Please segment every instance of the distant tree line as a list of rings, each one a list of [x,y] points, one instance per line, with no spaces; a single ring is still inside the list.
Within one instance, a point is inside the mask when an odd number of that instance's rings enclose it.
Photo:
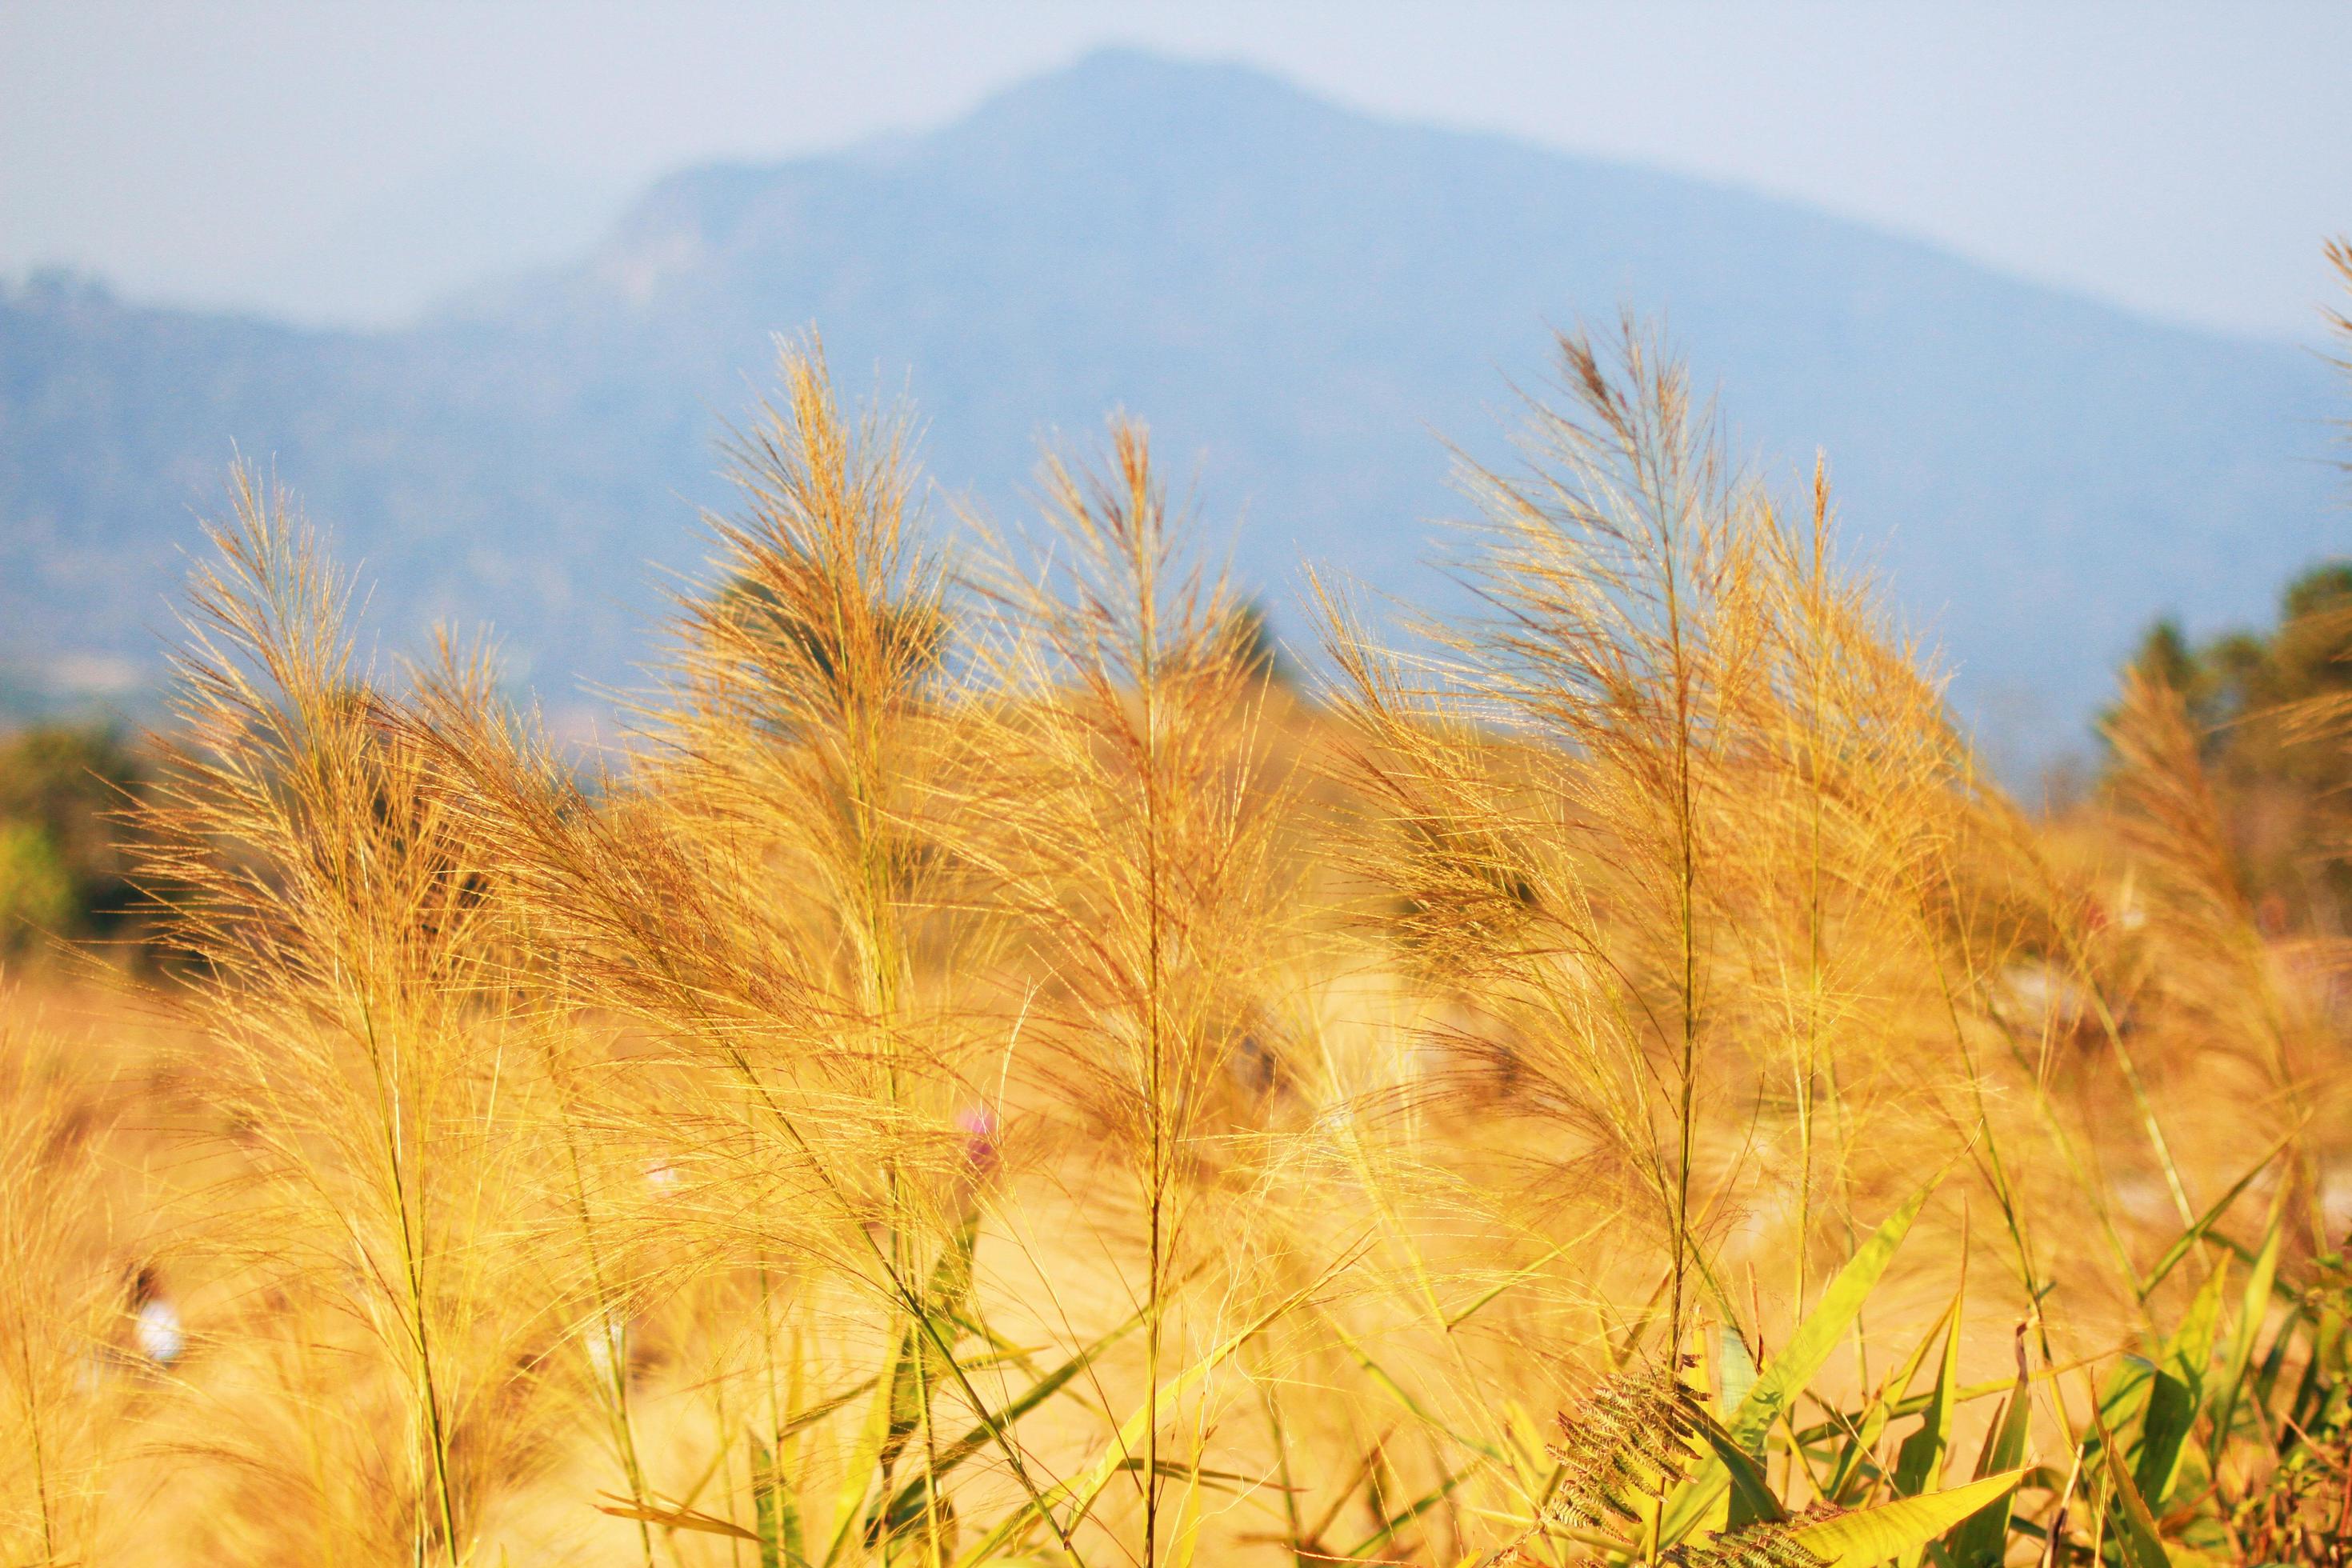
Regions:
[[[0,738],[0,955],[20,954],[47,938],[116,940],[132,937],[147,901],[132,883],[120,814],[148,786],[147,773],[137,750],[110,726],[52,723],[34,724]]]
[[[2318,565],[2291,581],[2282,594],[2278,621],[2268,630],[2237,630],[2193,642],[2171,618],[2158,622],[2146,635],[2132,662],[2140,678],[2175,692],[2199,734],[2205,774],[2229,827],[2243,883],[2271,928],[2314,927],[2340,936],[2352,924],[2352,561]]]

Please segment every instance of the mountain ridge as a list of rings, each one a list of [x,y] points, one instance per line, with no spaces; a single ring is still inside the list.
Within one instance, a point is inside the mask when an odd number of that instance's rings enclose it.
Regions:
[[[122,305],[0,305],[0,608],[54,647],[64,626],[118,653],[134,639],[110,607],[89,605],[108,557],[160,594],[163,491],[225,465],[230,437],[263,457],[381,573],[391,623],[497,611],[533,679],[622,679],[615,657],[651,605],[634,567],[694,562],[693,506],[724,501],[710,439],[764,374],[772,333],[816,325],[849,384],[908,388],[928,426],[930,471],[996,513],[1015,508],[1042,430],[1092,431],[1114,404],[1150,419],[1177,476],[1196,472],[1218,535],[1234,517],[1237,568],[1272,588],[1307,553],[1391,589],[1419,587],[1431,517],[1455,512],[1438,432],[1496,457],[1491,410],[1541,377],[1547,326],[1634,311],[1664,321],[1701,384],[1719,386],[1738,450],[1793,474],[1825,447],[1857,552],[1881,561],[1912,624],[1937,622],[1961,665],[1960,700],[1982,719],[2013,689],[2043,693],[2045,724],[2072,731],[2137,626],[2169,609],[2205,624],[2261,615],[2280,577],[2337,545],[2323,432],[2338,388],[2304,350],[2153,319],[1984,268],[1918,241],[1740,188],[1354,113],[1251,71],[1113,52],[1003,92],[942,129],[782,163],[705,166],[657,180],[576,265],[472,291],[404,331],[333,334]]]

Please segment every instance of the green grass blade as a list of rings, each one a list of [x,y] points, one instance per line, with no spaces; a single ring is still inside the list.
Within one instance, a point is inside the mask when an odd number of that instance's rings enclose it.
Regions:
[[[881,1457],[889,1435],[893,1402],[898,1382],[898,1364],[896,1356],[887,1374],[875,1380],[876,1397],[845,1467],[836,1496],[836,1531],[824,1561],[827,1567],[841,1561],[843,1553],[858,1535],[861,1506],[872,1491],[881,1468]]]
[[[966,1327],[966,1304],[972,1289],[979,1221],[975,1218],[963,1225],[933,1266],[917,1310],[929,1321],[909,1320],[893,1365],[887,1433],[878,1457],[878,1469],[886,1475],[894,1471],[900,1453],[916,1432],[924,1428],[929,1405],[945,1378],[945,1363]]]
[[[725,1519],[682,1505],[667,1504],[656,1499],[640,1502],[611,1493],[599,1493],[609,1500],[594,1505],[597,1511],[621,1519],[655,1523],[668,1529],[719,1535],[749,1542],[758,1542],[760,1536]]]
[[[2138,1492],[2154,1507],[2161,1507],[2172,1489],[2183,1447],[2201,1405],[2231,1259],[2225,1255],[2199,1291],[2182,1322],[2166,1344],[2147,1406],[2134,1480]]]
[[[1346,1554],[1347,1561],[1362,1561],[1388,1544],[1399,1531],[1444,1501],[1474,1471],[1472,1468],[1466,1468],[1447,1477],[1437,1487],[1387,1519],[1377,1531],[1353,1546]]]
[[[1882,1384],[1859,1416],[1850,1422],[1826,1424],[1811,1433],[1801,1434],[1801,1441],[1844,1431],[1845,1443],[1827,1491],[1832,1500],[1847,1506],[1861,1500],[1849,1492],[1849,1485],[1861,1478],[1890,1420],[1926,1408],[1925,1397],[1914,1406],[1904,1397],[1946,1321],[1940,1318],[1918,1341],[1906,1359]]]
[[[1930,1182],[1896,1209],[1845,1266],[1786,1346],[1759,1377],[1726,1427],[1737,1443],[1752,1449],[1827,1362],[1879,1282],[1936,1184]]]
[[[1739,1408],[1752,1391],[1758,1377],[1758,1368],[1744,1339],[1734,1326],[1727,1322],[1718,1329],[1718,1347],[1717,1357],[1719,1371],[1717,1404],[1718,1410],[1727,1415]]]
[[[870,1392],[877,1385],[878,1378],[867,1378],[836,1395],[797,1412],[784,1420],[779,1427],[777,1435],[780,1441],[821,1421]]]
[[[1720,1425],[1702,1413],[1700,1433],[1727,1472],[1730,1496],[1726,1529],[1735,1531],[1755,1522],[1777,1522],[1786,1518],[1786,1512],[1771,1490],[1768,1478],[1758,1457],[1738,1446]]]
[[[2021,1469],[2000,1473],[1939,1492],[1899,1500],[1873,1508],[1842,1515],[1792,1531],[1790,1539],[1822,1560],[1827,1568],[1863,1568],[1919,1552],[1939,1536],[2015,1489],[2025,1473]]]
[[[1063,1531],[1076,1531],[1112,1478],[1123,1472],[1139,1455],[1147,1436],[1223,1363],[1276,1321],[1303,1305],[1328,1277],[1328,1273],[1284,1300],[1160,1385],[1124,1421],[1094,1460],[1080,1473],[1010,1512],[961,1562],[973,1565],[994,1557],[1042,1517],[1042,1510],[1066,1500],[1071,1507]]]
[[[1143,1322],[1145,1314],[1139,1312],[1037,1380],[1008,1405],[987,1415],[962,1436],[942,1449],[928,1473],[911,1478],[891,1500],[887,1513],[895,1518],[905,1517],[917,1508],[933,1476],[943,1477],[996,1441],[1005,1430],[1050,1399],[1092,1364],[1101,1354]]]
[[[1774,1357],[1724,1428],[1741,1449],[1752,1451],[1831,1357],[1884,1275],[1937,1183],[1930,1181],[1894,1212],[1844,1267],[1778,1356]],[[1661,1517],[1660,1542],[1668,1546],[1683,1539],[1707,1515],[1729,1486],[1729,1474],[1719,1460],[1711,1460],[1671,1494]]]
[[[2193,1247],[2204,1237],[2253,1181],[2271,1163],[2292,1138],[2292,1134],[2273,1143],[2254,1165],[2245,1172],[2207,1211],[2178,1237],[2138,1286],[2140,1299],[2145,1301]]]
[[[2105,1463],[2113,1489],[2110,1501],[2116,1519],[2116,1539],[2120,1548],[2125,1568],[2170,1568],[2170,1561],[2147,1503],[2125,1464],[2117,1445],[2109,1436],[2104,1447]]]
[[[1296,1304],[1304,1296],[1283,1304],[1216,1346],[1173,1378],[1162,1384],[1121,1426],[1098,1458],[1069,1484],[1067,1491],[1073,1506],[1068,1524],[1071,1529],[1085,1517],[1107,1483],[1135,1455],[1150,1431],[1171,1415],[1178,1405],[1246,1342]]]
[[[1973,1473],[1979,1480],[2024,1465],[2032,1414],[2032,1382],[2025,1352],[2026,1324],[2020,1323],[2017,1331],[2018,1374],[2007,1400],[1989,1428]],[[2003,1559],[2011,1516],[2011,1494],[2006,1494],[1969,1519],[1953,1535],[1951,1553],[1955,1568],[1998,1568]]]
[[[2288,1184],[2281,1183],[2241,1301],[2239,1320],[2231,1338],[2229,1352],[2211,1400],[2211,1427],[2209,1438],[2210,1456],[2217,1459],[2232,1434],[2251,1367],[2257,1339],[2266,1316],[2281,1252]]]
[[[1458,1433],[1416,1398],[1368,1352],[1359,1341],[1341,1325],[1327,1317],[1326,1321],[1334,1334],[1355,1361],[1415,1420],[1468,1451],[1475,1452],[1496,1464],[1508,1464],[1505,1455],[1490,1444]]]
[[[1800,1430],[1800,1438],[1811,1447],[1851,1434],[1867,1414],[1868,1406],[1864,1413],[1843,1413],[1835,1419],[1818,1422]],[[2013,1378],[2005,1377],[1961,1385],[1953,1397],[1956,1408],[1964,1407],[1984,1399],[2006,1395],[2013,1385]],[[1892,1402],[1885,1407],[1889,1420],[1919,1414],[1927,1407],[1933,1394],[1924,1394]],[[2057,1376],[2081,1370],[2090,1361],[2084,1360],[2062,1364],[2032,1375],[2036,1383],[2053,1381]],[[1931,1346],[1937,1342],[1933,1326],[1923,1342]]]
[[[1927,1410],[1923,1414],[1920,1426],[1904,1441],[1898,1452],[1894,1481],[1898,1496],[1919,1496],[1940,1489],[1944,1457],[1949,1446],[1958,1383],[1958,1351],[1961,1332],[1966,1276],[1945,1317],[1943,1352]]]
[[[760,1568],[785,1568],[785,1548],[783,1544],[783,1510],[793,1506],[793,1500],[776,1474],[776,1453],[759,1438],[751,1438],[751,1526],[760,1539]],[[791,1568],[801,1568],[794,1560]]]

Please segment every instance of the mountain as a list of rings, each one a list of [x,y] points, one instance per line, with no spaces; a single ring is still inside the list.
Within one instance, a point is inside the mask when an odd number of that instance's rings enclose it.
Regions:
[[[2166,610],[2202,626],[2262,616],[2284,575],[2343,544],[2328,422],[2344,405],[2327,366],[2296,348],[2183,329],[1989,271],[1924,245],[1737,188],[1352,113],[1248,69],[1109,51],[1007,92],[941,131],[779,164],[699,167],[658,183],[579,264],[470,293],[409,330],[361,335],[136,307],[88,284],[49,279],[0,297],[0,654],[147,657],[197,510],[215,510],[231,446],[267,462],[368,569],[378,625],[494,619],[522,671],[544,689],[623,678],[654,601],[646,566],[697,563],[696,507],[725,502],[714,441],[765,377],[774,332],[816,325],[845,382],[911,395],[940,483],[1000,516],[1019,515],[1042,434],[1087,444],[1114,405],[1139,413],[1244,577],[1279,594],[1302,556],[1421,595],[1434,519],[1457,513],[1444,439],[1491,456],[1518,386],[1542,384],[1550,329],[1634,311],[1661,321],[1720,401],[1738,451],[1791,483],[1825,449],[1850,541],[1956,665],[1961,707],[2028,750],[2074,735],[2139,626]]]

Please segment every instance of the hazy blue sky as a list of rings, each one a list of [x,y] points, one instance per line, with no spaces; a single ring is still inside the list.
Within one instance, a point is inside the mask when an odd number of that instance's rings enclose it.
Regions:
[[[59,262],[98,269],[134,294],[351,321],[390,321],[472,278],[575,252],[646,178],[701,158],[776,158],[949,120],[993,89],[1112,40],[1258,62],[1346,102],[1411,119],[1505,131],[1554,147],[1649,162],[1780,192],[1928,237],[2009,269],[2215,327],[2311,339],[2328,289],[2320,239],[2352,228],[2352,5],[1869,5],[1192,4],[808,5],[163,3],[0,0],[0,275]]]

